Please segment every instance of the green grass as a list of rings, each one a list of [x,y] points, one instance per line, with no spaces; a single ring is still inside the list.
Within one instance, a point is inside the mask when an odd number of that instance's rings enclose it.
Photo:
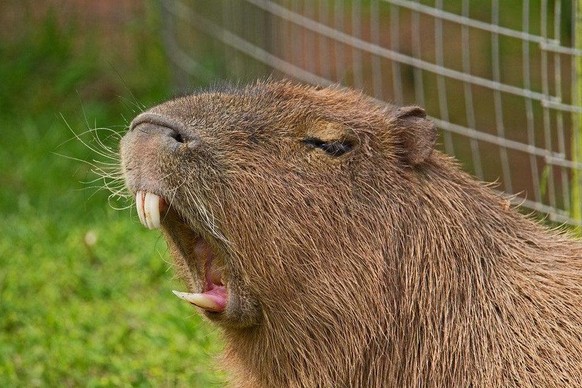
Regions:
[[[116,59],[91,50],[91,34],[80,40],[81,29],[61,28],[49,17],[38,27],[23,31],[20,38],[10,42],[0,40],[0,79],[4,80],[0,92],[0,216],[0,386],[210,386],[222,384],[223,374],[212,369],[212,363],[220,348],[218,337],[209,324],[203,322],[192,308],[172,295],[170,290],[184,288],[173,276],[166,247],[158,232],[147,231],[139,223],[134,211],[112,209],[107,194],[81,182],[95,179],[88,165],[78,160],[102,159],[75,138],[68,126],[78,134],[99,125],[122,131],[136,111],[132,93],[141,104],[148,105],[168,97],[168,72],[154,25],[147,25],[136,32],[136,51],[147,42],[149,48],[135,53],[142,65],[137,72],[110,65]],[[98,237],[93,246],[85,243],[87,232]]]

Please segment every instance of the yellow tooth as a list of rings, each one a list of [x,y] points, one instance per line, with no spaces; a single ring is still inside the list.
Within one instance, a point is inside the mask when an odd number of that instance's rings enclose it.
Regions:
[[[144,207],[145,213],[145,218],[146,224],[149,229],[155,229],[160,227],[160,218],[159,205],[160,199],[158,195],[148,192],[145,196],[145,203]]]
[[[138,216],[140,221],[142,225],[147,226],[144,216],[144,194],[141,190],[136,193],[136,207]]]
[[[213,311],[221,311],[224,309],[218,304],[211,298],[204,294],[198,293],[188,293],[171,290],[176,296],[197,306],[203,309]]]

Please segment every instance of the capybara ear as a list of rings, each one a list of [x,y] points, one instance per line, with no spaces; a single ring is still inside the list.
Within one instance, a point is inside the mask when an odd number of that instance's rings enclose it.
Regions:
[[[397,128],[403,148],[402,150],[404,158],[410,165],[415,166],[421,164],[431,156],[437,137],[437,132],[435,124],[427,118],[424,110],[417,106],[408,106],[399,108],[396,113]]]

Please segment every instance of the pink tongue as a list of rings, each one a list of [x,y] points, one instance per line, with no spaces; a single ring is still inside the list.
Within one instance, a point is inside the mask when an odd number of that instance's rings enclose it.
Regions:
[[[223,312],[226,308],[228,297],[226,288],[223,284],[222,275],[220,269],[216,267],[214,252],[209,244],[201,238],[197,238],[194,247],[194,253],[197,259],[205,262],[205,283],[203,288],[203,292],[196,297],[197,301],[193,303],[208,311],[219,312]]]
[[[216,304],[216,308],[207,310],[218,312],[222,312],[225,308],[227,303],[227,292],[224,286],[213,285],[214,287],[207,291],[203,292],[203,294],[210,299]]]

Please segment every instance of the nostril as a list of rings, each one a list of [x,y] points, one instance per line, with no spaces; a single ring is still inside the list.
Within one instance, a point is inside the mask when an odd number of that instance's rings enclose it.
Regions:
[[[183,137],[180,133],[176,132],[174,132],[170,134],[170,138],[171,137],[175,140],[180,143],[184,143],[185,141]]]
[[[159,114],[146,112],[141,114],[133,120],[128,131],[141,139],[152,138],[159,140],[163,140],[170,143],[170,147],[182,149],[182,145],[193,150],[198,148],[200,144],[199,136],[179,121]]]

